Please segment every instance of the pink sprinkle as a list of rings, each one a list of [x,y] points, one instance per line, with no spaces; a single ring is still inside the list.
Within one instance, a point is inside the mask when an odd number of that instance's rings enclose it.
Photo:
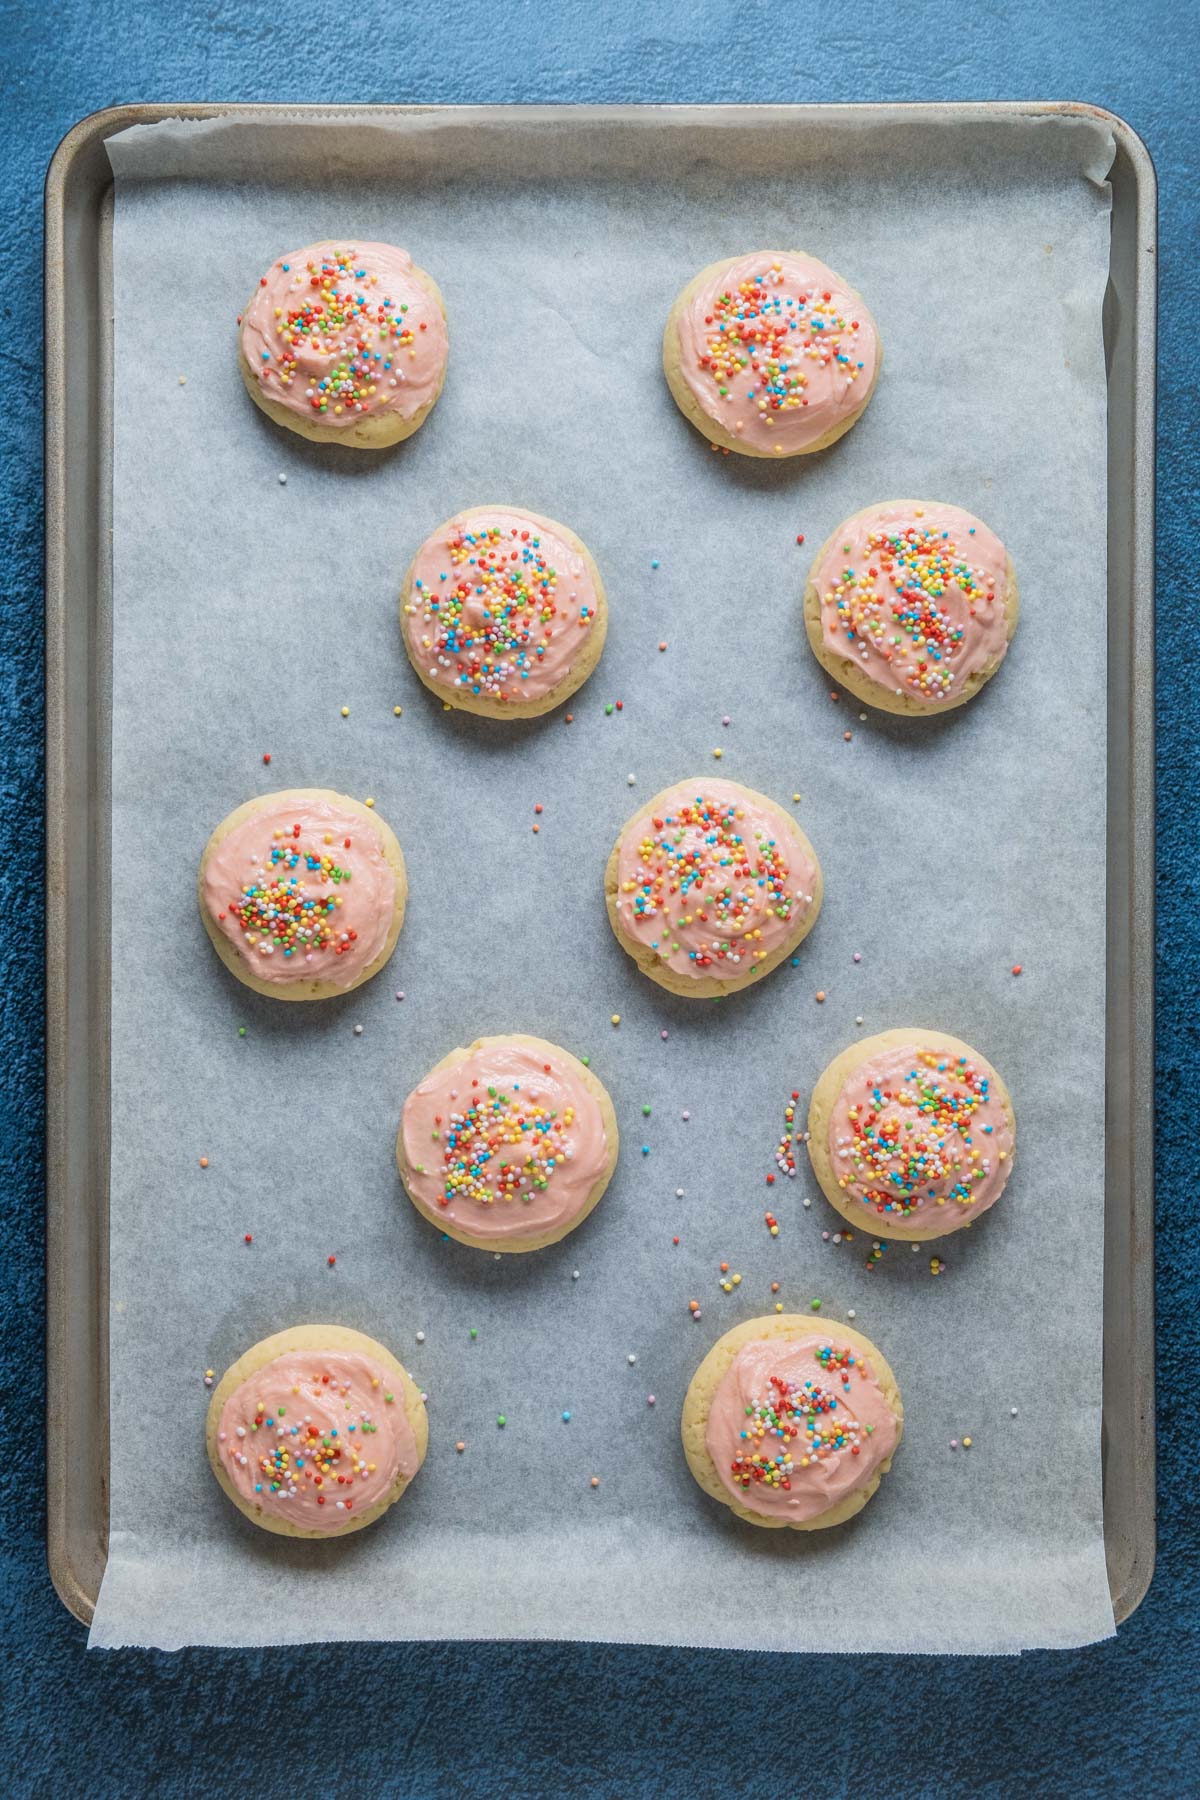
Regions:
[[[663,1041],[668,1041],[669,1034],[667,1030],[663,1029],[660,1033],[660,1036]]]
[[[958,1439],[952,1439],[949,1446],[952,1451],[958,1448]]]
[[[853,960],[855,964],[861,963],[862,958],[860,953],[856,952],[853,955]]]
[[[686,1121],[690,1120],[690,1112],[686,1110],[682,1114],[682,1119]]]
[[[722,725],[727,728],[730,725],[731,721],[729,714],[722,717]]]
[[[650,1393],[647,1398],[647,1405],[654,1406],[656,1402],[656,1396]]]
[[[395,998],[398,1001],[403,1001],[405,997],[404,991],[396,991]]]

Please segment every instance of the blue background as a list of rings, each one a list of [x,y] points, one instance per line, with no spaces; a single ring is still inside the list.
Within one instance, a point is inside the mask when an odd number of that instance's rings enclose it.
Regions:
[[[0,683],[0,844],[6,876],[0,884],[0,1292],[3,1296],[0,1462],[0,1787],[12,1795],[473,1794],[695,1795],[747,1792],[767,1781],[824,1795],[1183,1793],[1200,1788],[1200,1587],[1194,1468],[1199,1292],[1189,1206],[1195,1198],[1195,1126],[1178,1111],[1200,1068],[1195,1007],[1198,936],[1195,614],[1200,584],[1190,548],[1200,500],[1195,444],[1200,302],[1194,73],[1200,36],[1194,0],[925,1],[908,7],[849,0],[841,6],[641,0],[341,6],[309,9],[256,0],[0,3],[0,211]],[[101,107],[135,101],[848,101],[932,99],[1080,99],[1111,107],[1140,131],[1158,164],[1161,218],[1158,606],[1159,707],[1158,1402],[1160,1543],[1152,1592],[1115,1641],[1084,1651],[1007,1660],[778,1657],[561,1646],[388,1646],[280,1652],[84,1655],[84,1631],[63,1611],[45,1575],[42,1488],[42,782],[41,188],[52,149],[74,120]]]

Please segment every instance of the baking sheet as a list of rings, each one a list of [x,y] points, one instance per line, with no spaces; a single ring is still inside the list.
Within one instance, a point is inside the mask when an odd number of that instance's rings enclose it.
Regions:
[[[650,115],[614,126],[478,125],[434,114],[379,128],[379,183],[339,180],[347,147],[338,125],[149,127],[117,138],[113,855],[112,1530],[93,1643],[277,1642],[308,1638],[558,1636],[780,1648],[1003,1650],[1087,1641],[1112,1630],[1101,1535],[1099,1440],[1103,1147],[1105,394],[1100,319],[1107,265],[1109,133],[1086,118],[928,131],[850,123],[815,137]],[[766,1189],[785,1104],[854,1035],[911,1021],[973,1040],[1010,1080],[1022,1151],[1003,1205],[945,1250],[946,1274],[900,1245],[869,1270],[808,1178]],[[830,1540],[763,1543],[694,1489],[677,1448],[678,1409],[692,1369],[720,1331],[772,1305],[771,1280],[790,1309],[815,1297],[879,1341],[906,1392],[906,1443],[876,1503]],[[399,1193],[390,1146],[403,1094],[451,1044],[504,1028],[535,1030],[587,1054],[613,1094],[625,1136],[619,1174],[592,1222],[539,1257],[494,1261],[437,1238]],[[420,1480],[385,1525],[346,1543],[286,1545],[233,1518],[202,1462],[203,1375],[270,1330],[322,1315],[374,1332],[400,1354],[429,1393],[432,1448]],[[900,491],[953,499],[983,515],[1009,544],[1022,579],[1024,621],[1004,672],[965,713],[911,727],[836,705],[804,642],[798,602],[810,552],[848,511]],[[602,863],[637,794],[715,770],[787,799],[824,859],[827,905],[795,968],[716,1008],[676,1001],[636,975],[603,923]],[[657,371],[659,321],[690,271],[740,245],[783,241],[815,250],[865,291],[885,340],[885,375],[862,425],[813,467],[715,457],[677,414]],[[443,285],[452,322],[451,380],[430,424],[395,455],[367,460],[285,439],[239,395],[233,317],[271,256],[345,228],[403,241]],[[406,846],[413,899],[392,969],[362,993],[318,1008],[273,1008],[223,976],[192,913],[193,864],[212,824],[251,792],[309,782],[374,797]],[[395,621],[395,588],[414,544],[459,504],[509,497],[570,522],[595,551],[613,603],[609,645],[574,714],[504,731],[442,712],[407,669]],[[729,1297],[716,1284],[722,1259],[744,1279]]]

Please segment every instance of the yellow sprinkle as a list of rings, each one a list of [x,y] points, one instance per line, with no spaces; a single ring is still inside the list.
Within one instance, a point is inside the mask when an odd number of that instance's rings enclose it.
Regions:
[[[614,1013],[611,1017],[611,1022],[614,1027],[619,1025],[621,1021],[621,1015]]]
[[[961,1440],[964,1448],[970,1448],[972,1444],[972,1437],[966,1436]]]
[[[775,1302],[775,1312],[780,1314],[783,1310],[783,1304],[780,1302]]]
[[[365,801],[365,805],[369,808],[373,808],[375,804],[375,801],[373,797],[368,797]]]
[[[393,708],[394,716],[398,717],[402,716],[402,707],[397,705]]]
[[[349,716],[349,709],[346,705],[341,708],[341,716],[344,718]]]
[[[717,747],[713,749],[712,755],[716,759],[721,759],[723,752],[721,748]]]

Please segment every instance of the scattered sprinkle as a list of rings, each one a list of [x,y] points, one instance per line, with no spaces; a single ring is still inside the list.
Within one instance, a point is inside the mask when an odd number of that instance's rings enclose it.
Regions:
[[[1012,966],[1011,974],[1015,977],[1021,975],[1023,967],[1020,963]]]
[[[287,474],[281,471],[278,475],[278,483],[282,486],[287,484]]]
[[[653,1407],[656,1403],[656,1396],[652,1394],[647,1396],[647,1404]]]
[[[561,1415],[562,1421],[565,1422],[570,1422],[571,1414],[569,1410],[564,1410]]]
[[[826,998],[826,994],[824,990],[818,990],[815,996],[816,1002],[819,1004],[823,1004]]]
[[[420,1330],[416,1334],[416,1342],[420,1344],[425,1342],[425,1332]]]
[[[466,1445],[464,1441],[460,1440],[456,1442],[455,1447],[457,1452],[461,1454],[465,1451]]]
[[[636,785],[636,775],[631,772],[626,776],[627,785],[631,787]]]
[[[590,1479],[590,1485],[592,1489],[597,1489],[600,1484],[600,1478],[593,1475]]]
[[[403,710],[401,706],[397,705],[393,707],[393,717],[401,717]]]
[[[363,1035],[363,1027],[361,1023],[354,1025],[353,1029],[354,1035],[359,1036]]]
[[[336,1265],[336,1256],[332,1254],[327,1257],[328,1266],[332,1267]]]
[[[349,715],[349,709],[346,705],[340,709],[342,718],[347,718]]]
[[[611,1024],[615,1027],[619,1026],[621,1022],[621,1015],[614,1013],[611,1017]]]
[[[209,1165],[209,1160],[207,1156],[201,1156],[199,1160],[199,1165],[202,1169],[206,1169]]]
[[[635,1353],[630,1352],[627,1356],[627,1363],[632,1366],[638,1361]]]
[[[506,1415],[500,1413],[497,1417],[497,1426],[501,1428],[505,1427],[506,1423]]]

